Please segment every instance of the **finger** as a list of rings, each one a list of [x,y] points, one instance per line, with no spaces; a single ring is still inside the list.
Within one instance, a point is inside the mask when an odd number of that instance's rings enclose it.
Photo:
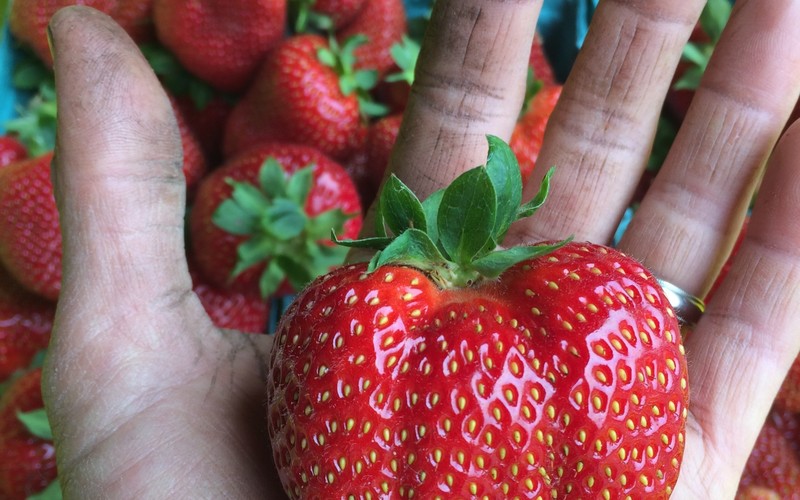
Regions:
[[[662,103],[682,50],[704,5],[705,0],[689,0],[677,2],[607,0],[600,2],[594,14],[587,37],[571,71],[557,106],[549,121],[542,149],[537,160],[538,165],[526,187],[524,200],[532,198],[549,166],[557,167],[548,201],[535,216],[513,227],[508,237],[512,243],[536,241],[574,235],[576,239],[604,243],[609,241],[632,196],[650,151]]]
[[[394,150],[389,169],[410,186],[421,199],[446,185],[462,172],[485,162],[488,149],[486,134],[496,135],[508,141],[519,114],[524,96],[529,54],[542,0],[509,0],[488,2],[481,0],[439,0],[435,3],[416,70],[414,83]]]
[[[800,91],[800,33],[796,28],[800,20],[800,4],[791,0],[780,0],[772,2],[738,2],[708,68],[670,153],[621,242],[619,248],[641,260],[661,277],[698,296],[705,296],[734,243],[763,166],[792,109]]]
[[[80,294],[82,304],[123,304],[143,296],[157,300],[177,289],[190,290],[183,245],[184,181],[181,170],[181,144],[174,117],[164,91],[136,46],[110,18],[90,9],[75,8],[62,11],[52,19],[57,94],[59,99],[58,134],[53,173],[63,239],[63,279],[62,300]]]
[[[796,210],[800,203],[800,125],[795,124],[781,140],[771,160],[752,216],[750,228],[728,275],[692,335],[687,338],[686,347],[690,370],[689,376],[691,400],[686,453],[681,480],[703,478],[729,478],[733,481],[718,480],[717,485],[729,487],[729,494],[719,491],[720,497],[733,497],[738,478],[781,383],[800,348],[797,326],[800,322],[800,222]],[[683,497],[676,492],[677,498],[700,498],[683,491]]]

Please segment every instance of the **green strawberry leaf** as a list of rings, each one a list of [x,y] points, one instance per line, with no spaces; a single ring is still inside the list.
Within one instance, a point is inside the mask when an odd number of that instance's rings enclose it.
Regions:
[[[411,228],[393,240],[391,244],[374,256],[368,267],[369,272],[383,265],[398,263],[409,264],[424,270],[431,270],[438,264],[443,265],[446,261],[428,235],[422,230]]]
[[[540,188],[535,197],[527,203],[520,207],[517,213],[517,220],[532,216],[545,202],[550,190],[551,179],[555,171],[555,167],[551,167],[543,178]]]
[[[404,35],[400,42],[394,43],[390,49],[390,53],[397,66],[402,71],[391,74],[385,77],[386,82],[393,82],[404,81],[411,85],[414,80],[416,64],[420,53],[420,45],[408,36]]]
[[[59,480],[56,479],[48,485],[45,489],[38,493],[28,496],[25,500],[62,500],[63,496]]]
[[[704,72],[704,67],[693,66],[688,68],[683,74],[675,83],[672,87],[676,90],[694,90],[698,88]]]
[[[198,110],[203,110],[215,96],[215,92],[211,86],[185,69],[174,55],[165,47],[156,43],[147,43],[139,46],[140,50],[164,86],[173,94],[179,96],[188,95]]]
[[[483,247],[491,237],[497,210],[496,194],[487,170],[483,167],[476,167],[460,175],[450,186],[446,188],[441,200],[437,220],[440,242],[447,253],[458,264],[468,264]]]
[[[313,184],[314,174],[314,165],[309,165],[300,169],[293,173],[286,184],[286,196],[292,201],[300,207],[304,207]]]
[[[331,231],[331,238],[333,242],[339,245],[350,248],[366,248],[379,250],[383,250],[392,242],[394,238],[377,236],[373,237],[357,239],[354,240],[350,239],[341,240],[337,238],[335,232]]]
[[[283,282],[286,277],[286,273],[280,263],[280,260],[276,258],[269,261],[264,272],[260,275],[259,286],[262,297],[268,297],[276,291]]]
[[[287,196],[287,185],[285,173],[283,169],[274,157],[268,157],[262,164],[259,171],[259,185],[261,189],[267,197],[282,197]]]
[[[497,196],[496,216],[495,223],[491,234],[495,241],[501,241],[511,224],[517,220],[517,211],[522,199],[522,179],[517,159],[510,147],[498,137],[489,135],[487,139],[489,143],[489,151],[486,164],[486,170],[493,185],[495,193],[503,193],[503,196]]]
[[[361,98],[360,96],[358,100],[361,114],[367,117],[378,118],[389,113],[389,107],[380,103],[376,102],[370,98]]]
[[[18,419],[24,426],[30,434],[39,438],[50,441],[53,440],[52,432],[50,424],[44,408],[39,409],[27,412],[17,412],[16,414]]]
[[[346,214],[341,209],[337,208],[320,213],[313,217],[309,218],[306,224],[306,232],[311,240],[318,241],[328,237],[332,231],[334,235],[343,231],[345,222],[356,214]]]
[[[683,49],[682,56],[683,59],[693,63],[704,70],[706,68],[710,58],[710,52],[707,47],[691,42],[685,45]]]
[[[379,199],[385,223],[396,236],[411,228],[415,228],[425,232],[427,228],[426,215],[421,202],[413,192],[392,173],[382,188],[382,194]]]
[[[294,201],[284,198],[276,198],[264,211],[264,215],[262,221],[265,229],[279,241],[286,241],[297,237],[303,232],[307,218],[302,207],[298,206]]]
[[[429,236],[433,242],[438,244],[439,240],[439,233],[437,216],[445,190],[443,189],[439,189],[430,195],[421,203],[424,211],[427,224],[427,231]],[[444,251],[440,246],[440,251]]]
[[[472,262],[472,267],[482,275],[488,278],[496,278],[508,268],[520,262],[543,255],[550,253],[568,243],[572,239],[570,238],[552,245],[518,246],[492,252]]]
[[[701,14],[699,21],[702,29],[707,34],[714,45],[720,40],[724,28],[729,20],[732,10],[732,6],[729,0],[708,0]]]
[[[317,56],[320,62],[326,66],[333,68],[337,68],[338,63],[338,59],[333,50],[324,47],[317,50]]]
[[[271,238],[250,238],[240,244],[237,248],[237,255],[238,261],[231,273],[231,278],[234,278],[246,270],[258,264],[265,262],[273,255],[276,248],[276,242]]]

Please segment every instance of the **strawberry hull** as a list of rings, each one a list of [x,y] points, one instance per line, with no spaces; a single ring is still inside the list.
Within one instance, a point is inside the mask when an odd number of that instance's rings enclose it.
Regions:
[[[603,498],[666,498],[675,484],[682,455],[688,397],[686,371],[678,325],[652,275],[611,250],[604,253],[594,246],[570,244],[545,258],[525,261],[512,267],[497,280],[475,288],[440,290],[425,274],[410,267],[384,266],[367,275],[365,265],[348,266],[316,281],[300,294],[280,323],[270,365],[267,418],[276,462],[286,491],[296,499],[398,495],[425,498],[461,496],[524,497],[576,495]]]

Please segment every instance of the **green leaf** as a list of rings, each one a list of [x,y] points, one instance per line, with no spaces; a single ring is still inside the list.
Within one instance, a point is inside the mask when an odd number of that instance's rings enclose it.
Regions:
[[[45,489],[38,493],[28,496],[25,500],[62,500],[63,496],[59,480],[57,478],[48,485]]]
[[[272,295],[280,286],[286,277],[286,273],[281,266],[278,259],[271,259],[260,277],[259,284],[260,291],[262,298],[266,298]]]
[[[365,248],[381,250],[387,247],[393,240],[393,238],[379,236],[352,240],[350,239],[341,240],[337,238],[335,233],[332,232],[332,236],[331,237],[334,242],[339,245],[350,248]]]
[[[689,67],[675,83],[672,87],[676,90],[696,90],[699,86],[704,72],[704,68],[694,67]]]
[[[519,246],[493,252],[486,255],[472,262],[472,268],[476,270],[482,275],[489,278],[495,278],[499,276],[510,267],[522,261],[550,253],[555,250],[563,246],[572,239],[568,239],[553,245]]]
[[[326,66],[333,68],[336,68],[338,64],[338,58],[332,50],[328,48],[323,47],[318,49],[317,53],[317,57],[320,62]]]
[[[415,194],[398,178],[392,173],[384,185],[380,199],[383,217],[388,228],[395,236],[410,228],[416,228],[426,232],[427,228],[426,216],[421,203]]]
[[[389,111],[389,107],[383,104],[374,101],[368,97],[363,97],[359,96],[358,100],[359,104],[359,109],[362,115],[366,117],[379,118],[377,117],[385,116]]]
[[[685,45],[682,52],[682,58],[694,64],[698,67],[704,70],[707,66],[710,59],[711,51],[703,46],[690,42]]]
[[[37,61],[33,61],[27,60],[20,63],[15,67],[12,76],[12,85],[21,90],[34,91],[38,90],[42,83],[49,80],[53,80],[53,76],[52,71],[48,70],[45,66]]]
[[[269,197],[273,197],[287,196],[286,189],[286,176],[284,170],[274,157],[268,157],[261,166],[259,172],[259,184],[262,191]]]
[[[296,171],[290,176],[286,189],[286,196],[300,207],[304,207],[313,184],[314,166],[313,163]]]
[[[220,204],[212,215],[212,222],[218,227],[231,234],[243,236],[252,234],[259,221],[257,216],[244,210],[237,202],[232,199],[227,199]]]
[[[291,200],[284,198],[279,198],[274,200],[270,206],[265,210],[262,220],[263,227],[273,236],[280,241],[287,241],[297,237],[303,232],[306,224],[307,218],[302,208]]]
[[[231,277],[234,278],[246,270],[256,265],[264,262],[274,253],[275,243],[272,239],[262,238],[251,238],[239,244],[237,248],[237,263],[231,273]]]
[[[477,167],[462,173],[444,192],[437,217],[440,242],[447,253],[457,264],[466,265],[485,245],[487,240],[491,237],[496,215],[496,194],[490,178],[485,168]]]
[[[438,216],[439,209],[445,189],[439,189],[430,195],[421,203],[425,214],[427,225],[427,229],[426,231],[433,242],[439,243]]]
[[[517,213],[517,220],[532,216],[544,203],[549,193],[551,178],[555,171],[555,167],[551,167],[543,179],[540,185],[540,188],[536,196],[530,201],[520,207]]]
[[[354,73],[353,76],[359,90],[370,90],[375,87],[378,81],[378,75],[377,71],[373,70],[359,70]]]
[[[413,266],[423,270],[429,270],[438,265],[444,264],[446,260],[426,233],[418,229],[409,229],[393,240],[384,250],[380,251],[370,263],[367,271],[371,271],[381,266],[394,263],[400,263]]]
[[[492,235],[495,242],[501,242],[511,224],[517,220],[517,211],[522,199],[522,179],[517,159],[510,146],[498,137],[489,135],[487,139],[489,143],[489,151],[486,164],[486,169],[495,191],[497,203],[495,222]]]
[[[283,272],[285,278],[295,291],[300,291],[315,277],[310,271],[307,265],[298,262],[286,255],[279,255],[273,260],[280,268]]]
[[[49,421],[44,408],[39,409],[27,412],[21,412],[17,411],[17,418],[32,435],[45,440],[52,441],[53,437]]]
[[[729,0],[708,0],[701,14],[699,21],[702,29],[707,34],[714,45],[718,42],[729,19],[732,11],[732,6]]]
[[[390,49],[390,53],[393,59],[401,71],[387,76],[385,80],[389,82],[406,81],[409,85],[413,84],[415,74],[415,70],[420,51],[420,45],[415,41],[406,35],[405,34],[400,42],[394,43]]]
[[[309,219],[306,224],[306,230],[309,237],[308,239],[316,242],[328,238],[333,231],[333,234],[341,233],[347,220],[355,216],[355,213],[347,214],[342,211],[339,207],[331,210],[324,211]]]

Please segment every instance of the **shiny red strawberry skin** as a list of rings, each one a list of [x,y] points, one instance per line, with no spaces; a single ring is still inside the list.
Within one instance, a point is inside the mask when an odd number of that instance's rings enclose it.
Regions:
[[[212,223],[212,215],[220,204],[231,195],[231,186],[226,182],[227,178],[257,184],[258,173],[264,160],[273,156],[289,174],[311,164],[315,165],[313,184],[305,206],[307,215],[313,216],[331,209],[340,208],[346,213],[357,214],[344,224],[343,238],[355,238],[360,230],[362,222],[360,201],[355,185],[343,167],[313,148],[299,145],[272,143],[254,148],[232,159],[205,177],[199,185],[189,221],[191,247],[198,269],[208,281],[215,286],[251,293],[258,293],[258,279],[265,266],[259,265],[245,271],[233,280],[229,279],[236,264],[238,245],[244,241],[244,237],[230,234]]]
[[[218,89],[230,92],[241,92],[247,87],[267,52],[284,37],[287,0],[156,0],[153,9],[153,17],[159,40],[173,52],[187,70]]]
[[[51,332],[55,309],[55,304],[33,294],[26,290],[13,279],[4,268],[0,265],[0,382],[6,379],[14,372],[28,366],[37,352],[47,347]]]
[[[333,22],[334,29],[339,29],[345,26],[358,16],[361,11],[370,0],[316,0],[312,8],[315,12],[329,16]]]
[[[572,243],[543,258],[520,263],[489,284],[470,289],[441,291],[422,273],[409,267],[384,266],[367,275],[365,265],[348,266],[317,280],[302,292],[281,320],[270,364],[267,416],[275,460],[286,491],[294,498],[332,498],[415,494],[417,498],[454,497],[557,497],[667,498],[676,480],[682,455],[687,401],[686,370],[677,322],[653,277],[635,262],[618,253],[593,245]]]
[[[284,41],[269,54],[249,90],[232,111],[226,126],[224,144],[224,154],[228,157],[261,143],[274,141],[291,142],[313,146],[334,159],[341,160],[353,153],[360,144],[357,139],[363,136],[364,125],[361,118],[358,100],[355,94],[344,96],[339,87],[339,78],[333,69],[322,64],[317,57],[317,50],[328,45],[324,39],[316,35],[298,35]]]
[[[15,279],[27,289],[54,301],[59,295],[61,276],[61,238],[58,215],[50,175],[51,152],[42,156],[15,162],[0,169],[0,261]]]

